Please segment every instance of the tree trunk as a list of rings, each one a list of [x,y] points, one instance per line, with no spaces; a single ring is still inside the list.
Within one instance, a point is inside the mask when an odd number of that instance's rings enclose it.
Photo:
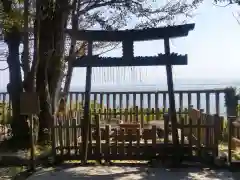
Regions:
[[[64,6],[57,1],[56,9],[49,8],[47,1],[43,1],[43,5],[47,8],[42,12],[43,16],[46,15],[46,18],[40,20],[39,31],[39,61],[37,75],[37,92],[39,93],[40,101],[40,106],[41,112],[39,122],[39,140],[45,140],[49,138],[49,133],[44,133],[44,129],[50,130],[54,114],[56,109],[56,105],[59,99],[61,90],[61,83],[63,79],[64,71],[63,73],[64,65],[64,57],[63,59],[64,51],[64,28],[66,24],[67,18],[67,14],[60,9]]]
[[[53,39],[52,26],[52,20],[50,16],[49,16],[52,12],[53,10],[48,5],[47,1],[43,1],[41,6],[45,6],[46,9],[42,10],[42,15],[46,17],[45,18],[41,18],[39,24],[39,47],[38,54],[39,60],[37,69],[36,80],[36,90],[39,94],[40,106],[39,127],[39,141],[42,141],[49,140],[49,133],[52,117],[52,112],[49,89],[48,82],[48,62],[51,60],[53,52],[53,47],[52,43]]]
[[[60,99],[61,95],[60,93],[61,93],[62,82],[64,78],[64,70],[66,66],[64,55],[65,39],[65,35],[64,30],[66,27],[69,12],[62,10],[68,5],[68,1],[57,0],[56,3],[56,7],[59,7],[55,9],[55,15],[53,19],[53,27],[54,42],[53,46],[55,51],[54,52],[52,61],[50,63],[48,68],[49,72],[49,84],[50,92],[51,96],[52,108],[53,113],[55,113],[57,108],[56,108]]]
[[[9,68],[10,81],[8,86],[8,90],[11,98],[13,115],[12,118],[12,126],[13,136],[16,138],[24,139],[26,142],[26,138],[29,137],[29,133],[28,135],[29,129],[28,124],[25,117],[20,115],[20,95],[23,90],[22,83],[22,78],[20,62],[19,53],[19,47],[21,39],[21,35],[17,27],[12,27],[9,32],[6,33],[6,35],[5,40],[8,46],[9,51],[9,55],[7,59],[7,61]]]

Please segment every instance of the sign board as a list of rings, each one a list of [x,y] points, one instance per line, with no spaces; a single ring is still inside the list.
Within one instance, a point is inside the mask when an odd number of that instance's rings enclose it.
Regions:
[[[23,115],[29,115],[38,114],[40,111],[39,98],[37,93],[35,92],[23,92],[22,94],[21,92],[20,101],[20,113]]]

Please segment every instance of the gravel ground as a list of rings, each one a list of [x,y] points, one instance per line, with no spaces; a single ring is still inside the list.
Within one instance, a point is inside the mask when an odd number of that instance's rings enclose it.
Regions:
[[[207,168],[195,168],[175,169],[171,170],[160,168],[151,168],[137,167],[105,166],[90,166],[92,167],[86,166],[88,167],[80,167],[49,169],[43,169],[34,174],[27,179],[28,180],[74,180],[78,179],[83,180],[87,179],[90,180],[141,180],[145,179],[150,180],[200,180],[240,180],[240,173],[232,173],[227,171],[219,170],[214,170]]]
[[[24,170],[22,167],[9,167],[5,168],[0,168],[0,180],[13,180],[16,175],[17,175]]]

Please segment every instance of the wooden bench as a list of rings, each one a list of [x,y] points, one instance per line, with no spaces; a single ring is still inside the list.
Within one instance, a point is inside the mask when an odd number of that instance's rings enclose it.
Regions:
[[[121,123],[120,122],[118,130],[117,128],[113,134],[112,132],[111,138],[112,136],[113,140],[122,141],[135,141],[139,138],[141,137],[139,137],[138,136],[138,132],[140,132],[139,136],[140,135],[141,136],[141,127],[140,123],[128,124],[130,123]],[[122,137],[120,133],[121,133],[122,129],[124,132],[124,137]],[[131,140],[129,136],[129,135],[131,135]]]
[[[141,124],[139,123],[129,124],[131,123],[120,123],[119,125],[120,129],[125,129],[126,130],[131,129],[136,130],[137,129],[141,129]]]

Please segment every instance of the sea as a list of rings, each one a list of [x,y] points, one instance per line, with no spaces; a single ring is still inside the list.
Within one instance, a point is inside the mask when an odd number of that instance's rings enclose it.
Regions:
[[[103,99],[103,105],[107,105],[108,102],[110,107],[116,107],[116,108],[120,107],[124,108],[129,107],[135,105],[140,107],[140,95],[135,96],[137,101],[133,102],[133,96],[134,95],[130,94],[128,103],[127,105],[126,95],[123,95],[122,105],[120,102],[120,97],[118,92],[129,92],[127,91],[136,92],[148,92],[167,91],[167,85],[162,83],[142,83],[120,84],[96,84],[96,83],[92,85],[92,92],[105,92],[110,94],[109,98],[108,100],[106,94],[104,94]],[[239,80],[225,80],[195,79],[179,79],[174,81],[174,90],[196,90],[223,89],[228,87],[232,87],[236,88],[237,92],[240,86],[240,77]],[[143,97],[143,108],[156,108],[155,100],[155,96],[153,93],[151,96],[151,100],[149,104],[147,93]],[[220,115],[226,116],[226,110],[225,103],[224,94],[222,93],[219,100],[220,102],[219,107],[220,111]],[[211,115],[216,113],[216,98],[214,94],[210,94],[210,110]],[[206,97],[203,92],[200,96],[201,100],[200,101],[200,108],[206,110],[207,105],[206,102]],[[84,92],[85,86],[76,86],[72,85],[70,91],[75,92]],[[183,107],[187,109],[189,105],[188,102],[188,95],[184,93],[183,98]],[[191,105],[196,108],[197,104],[196,94],[193,93],[191,96]],[[160,108],[164,108],[163,97],[159,94],[159,102],[157,106]],[[179,95],[175,93],[175,100],[176,108],[180,108]],[[111,91],[117,94],[116,97],[115,105],[113,105],[113,95],[111,95]],[[168,96],[166,101],[165,108],[169,108]],[[100,97],[98,94],[96,99],[97,103],[100,103]],[[0,92],[6,92],[5,88],[1,88]],[[82,100],[80,96],[77,98],[79,102]],[[92,95],[90,100],[94,100],[94,96]],[[76,101],[76,97],[73,97],[73,103],[75,99]]]

